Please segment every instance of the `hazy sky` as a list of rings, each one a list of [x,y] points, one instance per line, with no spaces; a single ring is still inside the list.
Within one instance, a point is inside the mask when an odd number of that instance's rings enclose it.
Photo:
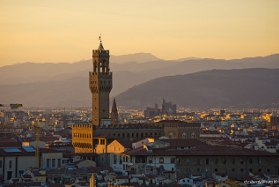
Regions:
[[[147,52],[164,59],[174,59],[188,57],[202,57],[232,59],[253,56],[266,56],[271,54],[279,53],[279,0],[273,0],[164,0],[143,0],[139,1],[125,0],[45,0],[0,0],[0,66],[17,63],[28,62],[72,62],[91,58],[91,50],[97,48],[99,44],[98,38],[101,32],[105,50],[109,49],[111,55],[121,55],[142,52]]]

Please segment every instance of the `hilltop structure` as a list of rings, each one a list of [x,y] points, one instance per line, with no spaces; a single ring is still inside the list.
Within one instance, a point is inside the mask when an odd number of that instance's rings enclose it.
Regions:
[[[162,109],[160,109],[159,110],[158,105],[159,104],[155,103],[155,107],[154,108],[150,107],[147,107],[145,111],[144,109],[144,117],[147,118],[151,118],[157,115],[174,115],[176,114],[177,106],[176,104],[172,104],[172,102],[166,102],[164,98],[163,97]]]

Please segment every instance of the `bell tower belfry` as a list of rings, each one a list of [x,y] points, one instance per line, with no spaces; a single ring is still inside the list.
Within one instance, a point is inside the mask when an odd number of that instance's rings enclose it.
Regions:
[[[89,87],[92,94],[92,124],[95,125],[100,125],[101,120],[104,119],[108,119],[109,117],[109,95],[112,88],[112,72],[110,72],[109,63],[109,50],[105,50],[102,44],[101,35],[99,38],[100,42],[99,46],[97,50],[93,50],[92,53],[93,72],[89,72]]]

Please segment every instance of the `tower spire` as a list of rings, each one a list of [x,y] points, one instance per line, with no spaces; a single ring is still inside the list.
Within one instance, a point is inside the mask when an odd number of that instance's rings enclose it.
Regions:
[[[99,37],[100,43],[102,43],[101,36],[101,32]]]
[[[111,113],[111,124],[113,125],[117,125],[118,123],[118,111],[117,110],[115,98],[114,97]]]
[[[100,51],[101,51],[105,50],[102,44],[101,33],[99,37],[100,43],[98,49]]]

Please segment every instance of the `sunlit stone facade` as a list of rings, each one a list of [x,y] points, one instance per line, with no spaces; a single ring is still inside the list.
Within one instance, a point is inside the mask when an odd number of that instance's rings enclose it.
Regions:
[[[93,153],[93,126],[90,124],[74,124],[72,127],[72,143],[74,147],[75,151],[75,153]]]

